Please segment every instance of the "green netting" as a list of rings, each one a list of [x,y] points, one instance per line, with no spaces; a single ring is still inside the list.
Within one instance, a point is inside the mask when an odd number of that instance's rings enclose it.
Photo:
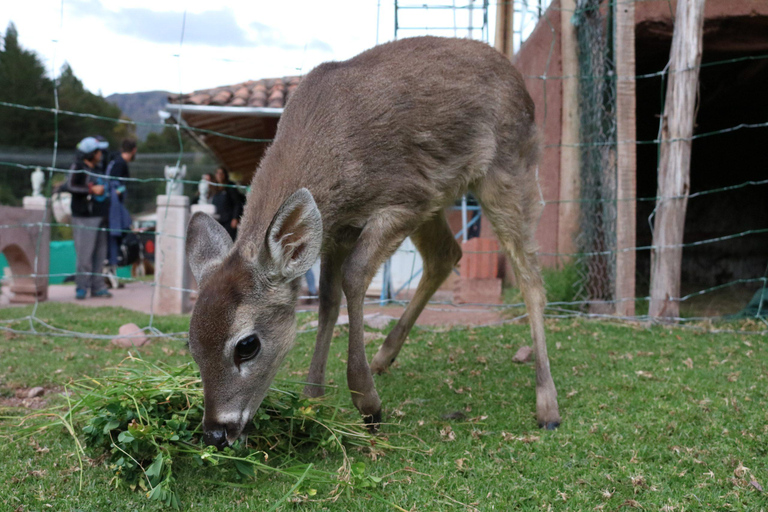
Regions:
[[[580,217],[580,229],[576,241],[580,255],[576,258],[579,277],[577,298],[586,301],[611,301],[614,295],[613,288],[615,272],[615,254],[609,251],[616,246],[616,127],[615,110],[616,90],[614,76],[611,9],[601,5],[601,0],[579,0],[572,20],[576,27],[579,63],[580,149],[581,204]]]
[[[757,290],[748,304],[742,311],[735,315],[733,315],[733,318],[764,318],[768,317],[768,289],[764,285],[761,289]]]

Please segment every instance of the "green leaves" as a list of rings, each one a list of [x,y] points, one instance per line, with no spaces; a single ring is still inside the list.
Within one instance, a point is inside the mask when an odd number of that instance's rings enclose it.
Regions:
[[[158,485],[162,474],[163,466],[163,457],[162,453],[158,453],[151,465],[144,470],[145,474],[153,486]]]
[[[158,501],[177,509],[182,505],[174,490],[173,462],[186,459],[201,467],[220,466],[221,483],[242,486],[258,478],[259,472],[285,475],[298,481],[307,495],[316,493],[318,484],[329,484],[332,488],[359,489],[369,490],[380,486],[381,479],[367,473],[364,462],[350,463],[342,443],[369,450],[373,440],[360,426],[350,427],[348,419],[336,419],[341,409],[327,402],[303,398],[297,393],[285,391],[270,393],[254,416],[252,433],[243,444],[238,442],[222,451],[202,445],[203,394],[199,375],[190,364],[176,368],[156,365],[132,357],[98,379],[88,379],[79,386],[81,408],[71,412],[76,421],[85,421],[82,431],[86,446],[94,458],[106,452],[115,485],[145,491],[149,499]],[[312,465],[296,464],[297,453],[312,454],[332,451],[344,454],[344,466],[339,474],[350,475],[339,480],[339,475],[312,469]],[[386,449],[386,442],[377,445]]]
[[[127,444],[133,442],[135,439],[132,434],[128,431],[124,431],[119,434],[118,438],[118,442]]]
[[[360,461],[351,465],[352,483],[351,481],[352,487],[366,489],[379,487],[382,481],[382,478],[366,474],[366,464]]]
[[[253,465],[244,461],[238,460],[234,460],[234,464],[238,472],[243,475],[250,478],[255,478],[256,476]]]
[[[108,434],[113,430],[118,429],[120,426],[120,422],[116,420],[110,420],[104,425],[103,430],[103,434]]]

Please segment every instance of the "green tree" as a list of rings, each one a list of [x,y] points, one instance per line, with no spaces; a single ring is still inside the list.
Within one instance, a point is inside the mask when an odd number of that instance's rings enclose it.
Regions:
[[[52,108],[54,104],[53,82],[47,77],[44,66],[35,52],[23,49],[19,44],[17,30],[14,24],[10,23],[2,40],[2,49],[0,49],[0,101],[16,104]],[[3,119],[0,123],[0,145],[20,147],[52,147],[54,135],[54,123],[50,113],[30,111],[8,106],[0,106],[0,115]]]
[[[122,113],[119,107],[105,100],[102,96],[94,94],[86,90],[81,80],[76,77],[73,70],[69,64],[65,64],[61,71],[58,86],[59,105],[62,110],[91,114],[109,119],[98,119],[68,115],[60,116],[59,121],[59,147],[72,148],[84,137],[94,135],[103,135],[110,143],[110,148],[117,148],[122,138],[133,134],[132,125],[121,124],[114,120],[122,117]]]
[[[0,106],[1,121],[0,126],[0,146],[35,148],[51,148],[57,133],[59,148],[72,149],[83,137],[102,134],[110,143],[110,147],[116,149],[123,138],[135,136],[134,126],[110,120],[121,118],[122,113],[119,107],[105,100],[102,96],[89,92],[75,75],[69,63],[63,65],[57,84],[47,77],[43,63],[35,52],[23,49],[18,42],[18,32],[14,24],[10,23],[2,40],[0,52],[0,101],[26,106],[54,108],[54,86],[58,88],[59,108],[63,110],[94,115],[111,119],[100,119],[60,114],[56,123],[53,113],[31,111],[16,107]]]
[[[166,126],[162,132],[157,133],[153,132],[148,134],[144,142],[139,144],[139,153],[178,153],[180,149],[180,143],[177,131],[174,126]],[[187,132],[182,129],[181,136],[181,142],[184,152],[196,152],[200,151],[200,146]]]

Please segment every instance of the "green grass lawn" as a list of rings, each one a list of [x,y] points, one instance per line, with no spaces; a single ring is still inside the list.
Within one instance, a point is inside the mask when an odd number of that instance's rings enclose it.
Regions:
[[[536,429],[533,366],[511,364],[512,354],[529,340],[527,324],[444,331],[415,329],[391,372],[375,378],[388,423],[380,434],[393,444],[423,449],[393,450],[375,455],[351,449],[349,455],[356,461],[365,461],[369,473],[384,478],[375,493],[355,488],[328,502],[332,486],[319,487],[313,497],[302,493],[280,504],[278,510],[393,510],[392,503],[406,510],[768,510],[768,341],[764,335],[715,334],[689,329],[627,325],[581,320],[547,320],[551,368],[558,390],[563,425],[555,432]],[[85,461],[83,490],[79,490],[78,460],[73,439],[61,428],[24,438],[14,434],[17,418],[31,411],[3,408],[0,430],[6,434],[0,443],[0,510],[74,510],[102,511],[165,510],[164,506],[126,488],[115,488],[110,469],[99,459]],[[15,389],[41,386],[61,391],[66,383],[119,363],[128,353],[105,340],[5,334],[0,345],[0,399],[14,396]],[[202,467],[182,459],[174,469],[184,510],[267,510],[289,492],[296,480],[260,474],[244,488],[214,483],[227,480],[226,468]],[[148,324],[148,316],[116,308],[89,309],[73,305],[41,304],[36,316],[57,327],[96,334],[114,334],[123,323]],[[191,360],[183,340],[159,339],[140,349],[143,359],[177,365]],[[346,402],[350,421],[357,418],[345,389],[346,330],[341,329],[332,346],[328,374]],[[301,334],[278,379],[301,381],[312,354],[314,333]],[[318,450],[296,455],[300,461],[330,472],[340,468],[340,454]],[[153,325],[164,332],[185,332],[189,317],[156,317]],[[0,309],[0,320],[28,315],[30,308]],[[54,392],[45,396],[51,406],[64,400]],[[20,330],[28,329],[28,321],[10,325]],[[376,350],[377,342],[368,345],[369,358]]]

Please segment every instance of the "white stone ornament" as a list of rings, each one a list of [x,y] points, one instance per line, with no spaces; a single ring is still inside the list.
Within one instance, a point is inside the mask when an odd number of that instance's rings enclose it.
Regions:
[[[45,180],[45,176],[43,171],[38,166],[31,174],[32,193],[32,197],[43,197],[42,191],[42,187]]]
[[[187,170],[186,165],[180,167],[174,166],[165,166],[164,175],[167,181],[166,186],[166,195],[183,195],[183,185],[182,181],[186,175]]]
[[[199,181],[198,187],[199,197],[198,204],[202,205],[206,205],[211,204],[208,197],[208,193],[210,188],[210,182],[204,178]]]

